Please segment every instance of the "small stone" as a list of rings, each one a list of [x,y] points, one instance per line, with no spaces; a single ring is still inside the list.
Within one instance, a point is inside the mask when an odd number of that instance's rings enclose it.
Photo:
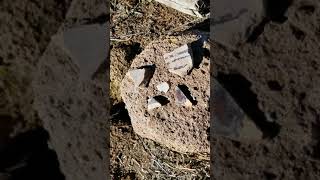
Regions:
[[[159,102],[153,97],[150,99],[148,99],[148,111],[162,106],[163,105]]]
[[[170,87],[168,83],[166,82],[164,82],[156,86],[158,90],[158,91],[166,93],[166,91],[167,93]]]
[[[188,107],[191,107],[192,105],[192,103],[187,97],[182,90],[178,87],[176,87],[175,92],[176,104]]]
[[[128,72],[129,77],[133,80],[135,87],[144,86],[146,87],[148,84],[153,74],[153,69],[150,67],[142,67],[144,68],[140,68],[132,70]]]
[[[192,50],[189,46],[190,45],[186,44],[182,46],[169,53],[164,54],[164,59],[168,66],[169,70],[169,72],[176,74],[182,77],[183,77],[188,74],[188,72],[192,69],[193,65]]]

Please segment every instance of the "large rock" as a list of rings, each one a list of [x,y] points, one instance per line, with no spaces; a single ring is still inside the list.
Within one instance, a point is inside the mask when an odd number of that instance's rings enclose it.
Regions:
[[[42,119],[44,128],[50,133],[50,145],[57,153],[61,169],[67,180],[76,179],[80,180],[93,179],[99,180],[105,179],[106,173],[105,157],[107,148],[106,144],[107,140],[106,137],[107,105],[106,88],[102,89],[99,85],[89,80],[85,81],[80,78],[80,72],[78,66],[54,38],[48,47],[38,65],[37,75],[39,78],[33,82],[34,91],[38,93],[36,94],[34,105],[38,115]]]
[[[148,87],[135,87],[128,74],[124,78],[121,85],[121,94],[131,118],[132,125],[136,133],[143,137],[149,138],[176,151],[186,153],[209,153],[209,143],[208,139],[209,127],[209,96],[210,92],[209,77],[209,59],[204,56],[200,64],[198,59],[193,59],[199,64],[199,68],[193,68],[189,74],[182,77],[169,71],[168,67],[164,59],[164,55],[186,44],[191,43],[194,51],[196,47],[202,53],[203,47],[196,45],[201,45],[201,39],[198,41],[197,35],[181,35],[183,36],[170,37],[154,42],[148,45],[143,52],[134,59],[130,69],[135,69],[144,66],[151,65],[155,65],[155,70]],[[182,106],[176,103],[176,91],[177,87],[181,88],[183,93],[187,93],[186,97],[191,96],[194,98],[193,104],[189,106]],[[148,111],[148,99],[156,96],[161,97],[158,101],[160,105]],[[168,82],[171,88],[165,93],[158,90],[157,86],[163,82]],[[165,102],[167,97],[168,102]]]

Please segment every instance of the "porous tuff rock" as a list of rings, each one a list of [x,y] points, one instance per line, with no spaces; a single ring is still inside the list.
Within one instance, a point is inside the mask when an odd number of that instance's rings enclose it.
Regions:
[[[67,180],[75,179],[80,180],[94,179],[99,180],[105,179],[106,175],[106,165],[101,162],[106,162],[107,139],[105,137],[107,133],[106,124],[108,108],[108,99],[106,96],[107,88],[101,85],[101,82],[80,78],[80,68],[76,65],[76,60],[67,53],[60,40],[62,34],[60,33],[53,37],[51,42],[44,53],[37,66],[36,74],[38,78],[33,83],[33,90],[37,93],[34,100],[34,106],[39,117],[43,122],[43,127],[50,133],[50,145],[57,153],[60,167]],[[102,82],[107,84],[106,79]]]
[[[149,138],[176,151],[184,153],[209,153],[208,128],[209,130],[209,97],[210,93],[209,80],[209,59],[203,57],[198,69],[193,69],[190,74],[183,77],[177,75],[169,72],[167,65],[164,60],[163,55],[185,44],[194,42],[198,40],[197,35],[181,35],[183,36],[169,37],[153,42],[148,45],[143,52],[136,57],[133,61],[130,69],[134,69],[138,67],[155,64],[155,72],[149,83],[148,88],[135,88],[133,83],[127,75],[123,80],[121,86],[121,94],[129,113],[134,131],[142,137]],[[175,88],[170,88],[167,93],[162,95],[168,98],[168,103],[151,111],[147,111],[147,99],[161,94],[156,87],[160,82],[170,82],[170,87],[176,87],[179,85],[185,85],[197,102],[196,105],[189,107],[178,106],[175,102]]]

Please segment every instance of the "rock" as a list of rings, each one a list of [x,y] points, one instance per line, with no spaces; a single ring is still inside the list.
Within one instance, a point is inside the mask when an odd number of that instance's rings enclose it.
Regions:
[[[182,90],[178,87],[176,87],[175,90],[175,100],[177,101],[175,101],[177,105],[180,105],[188,107],[192,106],[192,103],[191,102]]]
[[[162,106],[160,102],[159,102],[154,98],[153,97],[150,99],[148,99],[148,110],[153,110],[151,109],[157,108]]]
[[[181,12],[188,14],[192,16],[196,16],[201,18],[209,14],[210,10],[210,1],[208,0],[155,0],[165,5],[175,9]]]
[[[164,82],[156,86],[158,90],[158,91],[166,93],[166,91],[167,93],[170,88],[169,84],[166,82]]]
[[[163,55],[176,49],[186,44],[192,43],[198,39],[196,34],[190,34],[179,36],[169,36],[150,43],[132,62],[131,67],[140,67],[150,64],[154,64],[156,68],[147,88],[142,88],[133,92],[134,85],[128,75],[124,78],[121,84],[121,95],[129,114],[134,131],[140,136],[151,139],[175,151],[186,153],[209,154],[209,148],[210,146],[208,138],[209,120],[210,114],[208,105],[210,93],[209,82],[209,72],[210,62],[208,58],[203,57],[198,69],[191,70],[190,74],[182,77],[172,73],[168,69]],[[175,88],[170,88],[165,95],[165,96],[159,96],[159,91],[157,87],[161,82],[170,82],[170,87],[176,87],[182,84],[188,87],[191,95],[197,100],[197,103],[187,108],[177,105],[175,101]],[[147,110],[146,98],[153,97],[163,106],[160,108],[155,108],[150,111]],[[167,101],[164,107],[163,103],[166,97]],[[162,97],[164,100],[158,100]],[[202,47],[198,49],[204,50]],[[204,47],[208,49],[209,47]]]
[[[107,166],[103,163],[96,162],[105,162],[107,157],[106,123],[109,109],[107,94],[107,78],[105,75],[101,80],[93,79],[94,80],[81,78],[82,72],[77,66],[75,57],[71,56],[61,43],[60,39],[61,31],[52,40],[43,54],[37,66],[36,77],[32,85],[33,89],[36,94],[34,101],[34,107],[38,116],[42,121],[43,127],[47,130],[50,135],[50,147],[56,151],[59,162],[59,166],[64,175],[66,180],[76,179],[79,180],[93,179],[100,180],[105,179]],[[88,62],[92,59],[84,59],[84,62]],[[84,53],[91,50],[87,49]]]
[[[264,17],[264,0],[224,0],[222,1],[216,1],[213,7],[214,16],[213,17],[213,22],[211,23],[212,35],[214,33],[213,40],[230,48],[234,49],[246,42],[252,33],[255,28],[261,23]]]
[[[188,74],[188,73],[192,68],[193,67],[192,50],[188,44],[186,44],[176,49],[169,53],[164,54],[164,59],[168,66],[169,70],[169,71],[182,77]]]
[[[153,74],[153,70],[151,65],[150,67],[144,67],[137,69],[130,70],[128,73],[128,75],[134,83],[134,85],[136,88],[140,86],[148,87],[147,86]]]

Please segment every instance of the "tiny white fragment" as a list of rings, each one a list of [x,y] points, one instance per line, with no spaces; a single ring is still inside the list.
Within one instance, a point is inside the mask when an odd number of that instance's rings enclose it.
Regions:
[[[169,53],[164,54],[164,59],[166,63],[168,66],[169,72],[176,74],[182,77],[183,77],[188,74],[188,72],[192,69],[193,65],[193,60],[192,49],[188,46],[190,45],[186,44],[182,46]]]
[[[158,90],[158,91],[166,93],[166,91],[167,93],[170,87],[168,83],[166,82],[164,82],[156,86]]]
[[[151,110],[162,106],[161,103],[159,103],[156,99],[152,97],[153,98],[148,99],[148,110]]]

